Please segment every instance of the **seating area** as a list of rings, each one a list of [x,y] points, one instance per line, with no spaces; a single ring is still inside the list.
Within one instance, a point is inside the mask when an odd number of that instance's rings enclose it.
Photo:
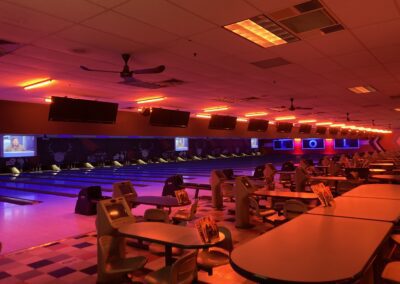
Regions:
[[[158,0],[146,1],[124,0],[0,0],[0,284],[104,283],[217,284],[227,283],[370,284],[400,283],[400,22],[400,0]]]

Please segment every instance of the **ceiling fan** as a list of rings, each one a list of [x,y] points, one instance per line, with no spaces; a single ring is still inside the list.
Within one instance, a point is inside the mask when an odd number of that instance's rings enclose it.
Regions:
[[[161,84],[149,82],[142,81],[133,77],[133,75],[142,74],[154,74],[163,72],[165,69],[165,65],[160,65],[156,67],[151,68],[131,70],[128,63],[132,55],[125,53],[121,55],[124,62],[124,65],[122,71],[102,70],[98,69],[94,69],[84,66],[80,66],[81,69],[87,71],[99,72],[114,73],[119,73],[121,78],[124,80],[120,83],[134,86],[143,88],[154,89],[164,87],[166,86]]]
[[[270,108],[271,110],[280,111],[278,112],[288,110],[290,111],[301,110],[311,110],[314,108],[310,107],[305,107],[295,106],[294,103],[294,98],[290,98],[290,105],[289,107],[283,106],[274,107]]]

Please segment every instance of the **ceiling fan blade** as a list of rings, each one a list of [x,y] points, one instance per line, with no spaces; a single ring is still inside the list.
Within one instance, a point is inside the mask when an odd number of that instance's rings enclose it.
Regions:
[[[163,65],[158,66],[153,68],[150,68],[134,70],[131,71],[132,74],[149,74],[160,73],[164,71],[165,70],[165,66]]]
[[[153,89],[157,89],[162,87],[164,87],[156,83],[146,82],[130,77],[123,77],[124,81],[120,82],[122,84],[133,86],[141,88]]]
[[[85,66],[80,65],[82,66],[79,67],[83,70],[88,71],[100,72],[115,73],[121,73],[118,71],[102,70],[96,69],[92,69]]]

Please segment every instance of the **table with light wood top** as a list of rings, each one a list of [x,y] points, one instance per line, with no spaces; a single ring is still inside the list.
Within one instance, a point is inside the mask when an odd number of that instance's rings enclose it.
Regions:
[[[347,178],[344,176],[311,176],[310,179],[311,180],[329,181],[333,181],[337,182],[342,181],[347,181]]]
[[[361,277],[372,260],[376,252],[391,231],[393,224],[388,222],[304,214],[234,249],[231,255],[231,264],[235,271],[247,278],[257,282],[268,282],[283,281],[303,283],[337,282],[347,280],[355,280]]]
[[[307,212],[307,214],[322,215],[329,216],[342,217],[363,219],[381,221],[391,222],[395,223],[399,221],[400,215],[400,200],[366,198],[356,197],[351,198],[345,197],[337,197],[330,207],[319,206]]]
[[[400,185],[390,184],[363,184],[343,194],[342,193],[342,197],[356,197],[371,198],[392,199],[396,199],[400,200]]]

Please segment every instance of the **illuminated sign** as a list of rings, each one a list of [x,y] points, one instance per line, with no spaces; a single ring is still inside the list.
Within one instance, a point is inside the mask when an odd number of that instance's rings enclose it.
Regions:
[[[335,139],[334,142],[334,148],[337,149],[357,149],[360,147],[359,144],[359,140],[357,139]]]
[[[310,150],[317,149],[325,149],[325,146],[324,139],[318,138],[305,138],[307,139],[302,139],[302,149],[312,149]]]
[[[276,150],[293,150],[294,148],[294,144],[293,139],[275,139],[277,140],[273,140],[273,149]]]

